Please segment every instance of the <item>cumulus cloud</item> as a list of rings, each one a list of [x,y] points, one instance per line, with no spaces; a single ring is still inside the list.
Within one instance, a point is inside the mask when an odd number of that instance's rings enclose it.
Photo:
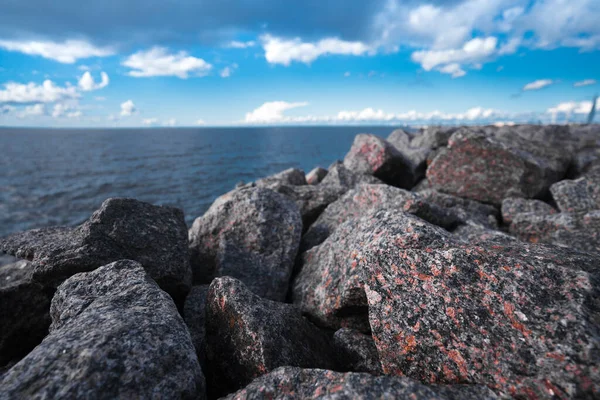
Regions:
[[[94,57],[104,57],[116,54],[113,49],[105,47],[106,48],[97,47],[85,41],[79,40],[68,40],[61,43],[48,41],[20,41],[0,40],[0,48],[5,50],[18,52],[30,55],[39,56],[57,61],[61,63],[72,64],[79,59]]]
[[[280,122],[285,120],[284,112],[295,108],[307,106],[308,102],[296,102],[275,101],[271,102],[267,102],[251,112],[247,113],[244,121],[247,123],[269,123]]]
[[[475,64],[484,60],[493,55],[496,52],[497,38],[491,36],[486,38],[477,38],[467,41],[461,48],[442,50],[423,50],[412,53],[411,58],[414,62],[420,63],[424,70],[429,71],[437,67],[452,71],[458,71],[461,64]],[[447,66],[454,65],[451,67]]]
[[[256,46],[256,42],[254,41],[248,41],[244,42],[240,41],[230,41],[225,47],[229,48],[242,49],[243,49]]]
[[[15,110],[16,109],[14,106],[8,105],[0,105],[0,116],[5,115],[12,114]]]
[[[594,79],[586,79],[586,80],[575,82],[573,86],[576,87],[583,87],[593,85],[594,85],[598,82]]]
[[[177,125],[178,123],[176,119],[174,118],[173,118],[166,120],[163,124],[163,126],[172,127],[178,126]]]
[[[456,63],[452,63],[452,64],[445,65],[445,66],[438,69],[442,73],[449,74],[454,78],[458,78],[466,75],[466,72],[461,68],[460,64]]]
[[[553,80],[549,79],[540,79],[542,80],[537,80],[529,83],[524,86],[522,90],[524,91],[539,90],[543,88],[547,87],[555,83]]]
[[[126,117],[126,116],[130,116],[137,112],[137,109],[135,105],[132,100],[127,100],[120,105],[121,110],[120,115]]]
[[[47,115],[46,106],[45,104],[41,103],[32,105],[25,107],[22,112],[18,113],[17,116],[19,118],[25,118],[35,116],[42,116]]]
[[[145,125],[151,126],[154,125],[158,125],[159,121],[157,118],[149,118],[147,119],[143,119],[142,122]]]
[[[230,67],[226,67],[222,69],[219,74],[222,78],[227,78],[231,76],[232,72],[232,68]]]
[[[560,103],[554,107],[548,108],[547,112],[551,114],[568,114],[566,115],[575,114],[589,114],[592,108],[592,101],[587,101],[579,102],[571,101],[569,102],[564,102]],[[600,111],[600,103],[598,103],[596,109]]]
[[[169,53],[167,49],[162,47],[154,47],[146,51],[140,51],[129,56],[122,64],[123,65],[132,69],[128,74],[133,77],[174,76],[183,79],[187,79],[190,75],[195,76],[206,76],[211,70],[213,66],[202,59],[191,56],[184,50],[174,54]]]
[[[58,86],[50,80],[45,80],[42,85],[38,85],[32,82],[25,84],[10,82],[4,84],[4,90],[0,90],[0,103],[44,103],[55,102],[68,99],[75,99],[81,97],[74,86],[70,86],[62,87]]]
[[[199,118],[196,122],[196,125],[200,125],[198,126],[204,125],[206,124],[204,120],[200,119]]]
[[[265,53],[265,57],[268,62],[272,64],[280,64],[288,67],[294,61],[310,64],[318,58],[325,55],[346,55],[361,56],[372,52],[375,50],[364,43],[357,41],[346,41],[336,38],[326,38],[314,43],[308,42],[304,42],[299,38],[285,39],[268,35],[262,35],[261,42]]]
[[[86,71],[81,77],[78,82],[78,87],[83,91],[92,91],[104,88],[108,85],[110,81],[108,76],[105,72],[101,72],[101,82],[96,83],[90,72]]]
[[[79,104],[75,103],[57,103],[53,106],[52,113],[52,118],[59,118],[63,117],[70,118],[78,118],[84,114],[79,109]]]

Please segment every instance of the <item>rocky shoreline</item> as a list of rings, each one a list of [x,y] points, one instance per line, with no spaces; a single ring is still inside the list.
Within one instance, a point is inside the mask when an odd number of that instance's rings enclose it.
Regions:
[[[188,230],[180,209],[147,204],[133,199],[108,199],[82,226],[37,229],[0,238],[0,251],[23,260],[0,267],[0,399],[40,398],[295,399],[492,399],[501,398],[556,399],[600,397],[600,126],[544,126],[522,125],[498,127],[425,128],[413,134],[397,129],[386,139],[367,134],[358,134],[345,159],[307,173],[294,168],[236,188],[220,197]]]

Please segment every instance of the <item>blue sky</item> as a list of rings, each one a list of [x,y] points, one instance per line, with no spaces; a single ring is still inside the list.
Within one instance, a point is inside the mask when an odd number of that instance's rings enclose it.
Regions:
[[[4,0],[0,6],[0,126],[107,127],[154,126],[219,126],[269,124],[402,124],[522,122],[526,121],[561,122],[584,120],[591,107],[591,100],[600,88],[600,0],[462,0],[438,1],[364,0],[317,0],[294,1],[274,0],[168,1],[146,0],[90,2],[86,1]]]

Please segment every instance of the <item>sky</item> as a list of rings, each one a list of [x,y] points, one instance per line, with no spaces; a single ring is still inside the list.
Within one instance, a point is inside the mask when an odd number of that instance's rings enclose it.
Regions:
[[[305,0],[301,1],[279,0],[105,0],[101,2],[85,0],[3,0],[0,4],[0,126],[70,127],[217,126],[331,124],[456,124],[532,122],[557,123],[584,121],[591,109],[593,96],[600,92],[600,1],[596,0]]]

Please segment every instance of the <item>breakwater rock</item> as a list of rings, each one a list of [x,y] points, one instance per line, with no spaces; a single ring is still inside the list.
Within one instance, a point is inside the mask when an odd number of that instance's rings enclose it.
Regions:
[[[291,399],[369,399],[392,398],[431,399],[591,399],[600,397],[600,126],[522,126],[432,127],[413,132],[397,130],[385,138],[359,133],[344,160],[308,173],[294,168],[238,187],[216,199],[211,208],[187,229],[182,211],[129,199],[110,198],[80,226],[37,229],[0,238],[0,252],[21,260],[0,259],[0,399],[42,398]]]

